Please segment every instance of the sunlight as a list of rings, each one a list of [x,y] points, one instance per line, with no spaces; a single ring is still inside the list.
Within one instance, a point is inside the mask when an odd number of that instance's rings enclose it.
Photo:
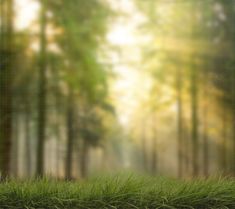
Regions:
[[[119,64],[114,65],[114,71],[117,76],[117,78],[111,88],[113,93],[112,98],[116,107],[118,115],[119,122],[126,128],[130,125],[130,121],[139,105],[145,98],[150,88],[151,84],[151,79],[142,71],[138,69],[138,64],[141,58],[141,54],[139,46],[140,41],[140,38],[137,33],[137,29],[138,25],[142,22],[144,18],[137,11],[132,1],[127,1],[123,0],[118,2],[112,2],[113,8],[123,12],[128,16],[123,19],[118,19],[111,27],[110,31],[107,36],[108,42],[120,49],[120,55],[115,56],[115,52],[111,59]],[[146,39],[146,37],[141,37],[142,39]]]
[[[232,27],[235,19],[235,1],[202,0],[198,1],[192,0],[1,0],[0,5],[0,183],[8,180],[15,182],[31,179],[36,182],[45,177],[49,188],[51,180],[62,181],[72,185],[77,181],[82,183],[95,175],[100,174],[106,180],[106,174],[126,171],[148,176],[159,176],[182,179],[207,178],[215,174],[221,176],[235,176],[235,122],[235,28]],[[161,199],[154,201],[150,199],[132,207],[140,208],[147,207],[161,207]],[[102,188],[96,188],[103,206],[119,208],[114,200],[109,206],[102,200],[106,197]],[[36,203],[20,197],[14,200],[28,208],[34,207]],[[88,205],[78,198],[74,199],[75,206],[93,207],[87,194],[81,198],[88,198]],[[203,207],[200,201],[192,201],[198,205],[193,205],[184,201],[184,205],[194,208]],[[45,207],[56,206],[57,197]],[[234,208],[229,199],[224,208]],[[174,206],[171,201],[165,201],[163,206]],[[131,186],[130,193],[139,190]],[[73,205],[64,198],[63,203]],[[5,194],[0,192],[0,199],[4,198]],[[125,181],[120,181],[123,188]],[[5,201],[5,206],[12,207]],[[96,199],[93,205],[99,204]],[[5,187],[3,182],[0,187]]]
[[[121,47],[122,46],[133,44],[135,43],[135,38],[134,40],[133,32],[132,28],[129,27],[124,25],[118,24],[117,24],[113,26],[112,29],[108,35],[108,37],[107,38],[110,43],[117,45]]]
[[[25,29],[31,25],[29,24],[33,24],[32,23],[36,18],[40,6],[38,2],[34,0],[16,0],[16,9],[15,7],[16,15],[16,28],[19,30]]]

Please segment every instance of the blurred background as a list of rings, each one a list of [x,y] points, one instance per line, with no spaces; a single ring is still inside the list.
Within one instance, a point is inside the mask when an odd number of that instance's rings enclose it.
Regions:
[[[0,0],[0,169],[2,180],[7,177],[24,178],[47,176],[63,179],[81,179],[98,173],[115,172],[126,170],[153,175],[162,175],[181,178],[215,175],[235,175],[235,0],[77,0]]]

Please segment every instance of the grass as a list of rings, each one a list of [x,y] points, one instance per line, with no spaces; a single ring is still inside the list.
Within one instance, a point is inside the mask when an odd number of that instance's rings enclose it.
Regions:
[[[235,209],[235,181],[231,179],[217,179],[184,181],[168,179],[160,177],[156,178],[131,175],[118,175],[116,176],[102,177],[83,182],[59,182],[52,180],[45,179],[36,181],[32,180],[22,182],[10,181],[0,185],[0,209],[11,208],[17,208],[21,209],[38,208],[69,209],[81,208],[82,209],[139,209],[173,209],[177,208],[184,209]]]

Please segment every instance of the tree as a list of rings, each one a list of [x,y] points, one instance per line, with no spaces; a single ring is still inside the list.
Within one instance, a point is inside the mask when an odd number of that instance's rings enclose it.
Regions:
[[[70,89],[69,91],[67,107],[67,147],[66,156],[66,160],[65,167],[66,165],[65,172],[65,177],[67,180],[71,180],[72,178],[72,160],[73,154],[74,136],[74,117],[75,113],[74,108],[75,108],[73,91]]]
[[[157,122],[156,117],[158,116],[154,115],[153,116],[153,122],[152,126],[153,130],[151,131],[153,131],[152,146],[152,161],[151,166],[152,174],[155,175],[157,174],[158,170],[157,171],[158,167],[158,151],[157,134]]]
[[[63,1],[51,1],[49,5],[50,11],[52,11],[54,15],[52,21],[56,28],[60,28],[63,32],[56,37],[56,41],[62,52],[62,58],[66,60],[66,63],[62,65],[64,69],[65,75],[62,81],[66,84],[68,91],[66,97],[68,98],[67,123],[67,149],[65,167],[66,178],[71,179],[72,169],[73,143],[79,139],[78,132],[86,130],[87,134],[82,135],[83,147],[81,156],[83,161],[81,168],[84,177],[86,174],[87,152],[92,136],[98,134],[88,128],[93,121],[89,119],[86,123],[86,117],[79,119],[74,119],[74,116],[80,116],[81,106],[83,102],[92,109],[98,107],[97,100],[101,101],[105,100],[107,93],[107,87],[106,80],[107,74],[102,64],[99,63],[97,53],[101,44],[103,43],[107,28],[107,21],[109,13],[107,6],[104,2],[95,0],[90,1],[70,0],[64,6]],[[79,121],[79,126],[82,126],[84,130],[75,129],[77,121]],[[82,25],[78,22],[86,22],[86,24]],[[93,111],[88,108],[87,111]]]
[[[36,175],[40,177],[43,176],[44,172],[44,154],[45,140],[46,118],[46,89],[47,81],[46,83],[47,57],[46,53],[47,49],[47,40],[46,36],[47,26],[47,0],[41,0],[40,24],[40,44],[39,65],[39,69],[38,98],[38,136],[37,141],[38,139],[37,146],[37,162]]]
[[[0,141],[0,165],[1,179],[4,180],[10,175],[10,155],[11,151],[12,129],[12,89],[13,67],[13,61],[14,57],[13,44],[14,35],[13,30],[13,10],[14,4],[13,0],[6,1],[1,1],[1,29],[0,33],[1,37],[0,44]]]
[[[182,68],[180,65],[177,69],[177,73],[176,77],[177,81],[176,80],[177,98],[177,109],[178,107],[177,114],[177,126],[178,137],[177,135],[178,141],[178,176],[181,177],[182,177],[183,171],[183,134],[183,118],[182,113],[183,115],[182,109],[183,111],[182,104]]]

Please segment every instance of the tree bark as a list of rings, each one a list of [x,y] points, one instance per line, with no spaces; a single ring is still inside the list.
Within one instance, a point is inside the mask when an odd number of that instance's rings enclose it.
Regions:
[[[68,101],[67,118],[67,144],[66,159],[65,172],[65,176],[66,180],[71,180],[72,178],[72,166],[73,150],[74,132],[73,128],[74,122],[73,117],[74,113],[73,100],[73,96],[71,92],[70,91],[70,95],[68,97]]]
[[[14,115],[14,121],[13,125],[15,126],[13,127],[14,133],[13,131],[14,138],[13,136],[14,140],[12,146],[12,150],[13,154],[12,157],[13,170],[13,175],[16,179],[19,175],[20,167],[19,162],[19,158],[20,158],[19,154],[20,148],[19,149],[20,143],[20,132],[21,132],[20,128],[21,116],[20,112],[16,112]],[[15,107],[16,109],[16,106]]]
[[[83,146],[81,152],[81,176],[83,179],[87,178],[88,172],[88,155],[89,147],[88,143],[86,139],[83,139]]]
[[[12,152],[12,158],[11,162],[12,168],[12,176],[14,176],[14,178],[17,178],[19,173],[19,161],[18,163],[19,155],[19,142],[20,126],[19,128],[20,120],[20,115],[17,110],[13,118],[14,118],[13,123],[13,134],[12,139],[13,137]],[[14,108],[16,108],[15,106]]]
[[[178,149],[178,177],[180,178],[182,177],[183,169],[183,158],[182,154],[183,146],[182,140],[183,142],[183,129],[182,112],[182,70],[183,69],[179,68],[177,70],[177,104],[178,108],[177,115],[177,127]]]
[[[196,65],[196,55],[194,52],[192,55],[191,75],[191,115],[192,133],[191,138],[192,136],[192,173],[194,177],[198,176],[199,172],[198,157],[199,157],[198,152],[199,154],[198,135],[198,80],[198,68]],[[191,38],[195,40],[196,28],[198,27],[198,23],[197,21],[198,19],[196,15],[198,10],[198,2],[194,1],[191,2],[192,14],[192,21],[191,19],[192,25],[192,29]]]
[[[207,83],[208,77],[208,71],[207,69],[205,73],[204,86],[204,99],[205,101],[203,109],[203,144],[203,172],[206,177],[209,175],[209,150],[208,133],[208,98],[207,100],[208,94],[208,87]]]
[[[193,170],[193,176],[197,176],[199,172],[198,165],[198,153],[199,149],[198,144],[198,83],[198,75],[197,70],[195,66],[194,65],[191,74],[191,109],[192,113],[191,117],[192,127],[192,152]]]
[[[0,58],[0,164],[1,180],[5,180],[10,174],[10,168],[11,148],[12,142],[11,144],[12,136],[12,76],[13,54],[13,4],[14,4],[13,0],[9,0],[3,3],[1,11],[2,12],[1,16],[2,20],[1,31],[1,35]]]
[[[221,163],[220,167],[224,174],[225,172],[226,174],[227,168],[227,148],[226,150],[227,146],[227,115],[225,107],[224,108],[222,114],[222,125],[221,140],[222,138],[221,142],[222,144],[220,146],[221,153],[220,154],[220,159]]]
[[[46,47],[47,43],[46,38],[46,28],[47,24],[46,11],[46,4],[47,0],[41,0],[41,17],[40,28],[41,26],[40,33],[40,50],[39,71],[39,77],[38,108],[38,132],[37,157],[36,174],[38,177],[42,177],[44,173],[44,156],[45,138],[46,116],[46,66],[47,68],[46,59]]]
[[[60,126],[59,117],[57,117],[57,126],[56,141],[56,151],[55,155],[56,159],[56,171],[57,177],[59,176],[60,172],[60,158],[61,160],[60,147],[61,137]]]
[[[190,146],[191,144],[189,130],[185,123],[183,123],[183,131],[184,147],[184,151],[183,155],[184,163],[184,173],[188,175],[190,171],[190,157],[191,151],[190,147],[192,146]]]
[[[26,101],[26,105],[25,120],[25,138],[26,154],[25,152],[26,164],[27,176],[30,177],[31,175],[31,144],[30,127],[30,104],[29,106],[28,101]]]
[[[233,108],[232,117],[232,126],[233,134],[232,132],[233,143],[232,158],[233,159],[232,162],[233,163],[232,170],[233,175],[235,176],[235,108],[234,108]],[[233,107],[234,107],[235,107],[235,69],[233,67],[232,72],[232,86],[231,84],[232,92],[232,103]]]

